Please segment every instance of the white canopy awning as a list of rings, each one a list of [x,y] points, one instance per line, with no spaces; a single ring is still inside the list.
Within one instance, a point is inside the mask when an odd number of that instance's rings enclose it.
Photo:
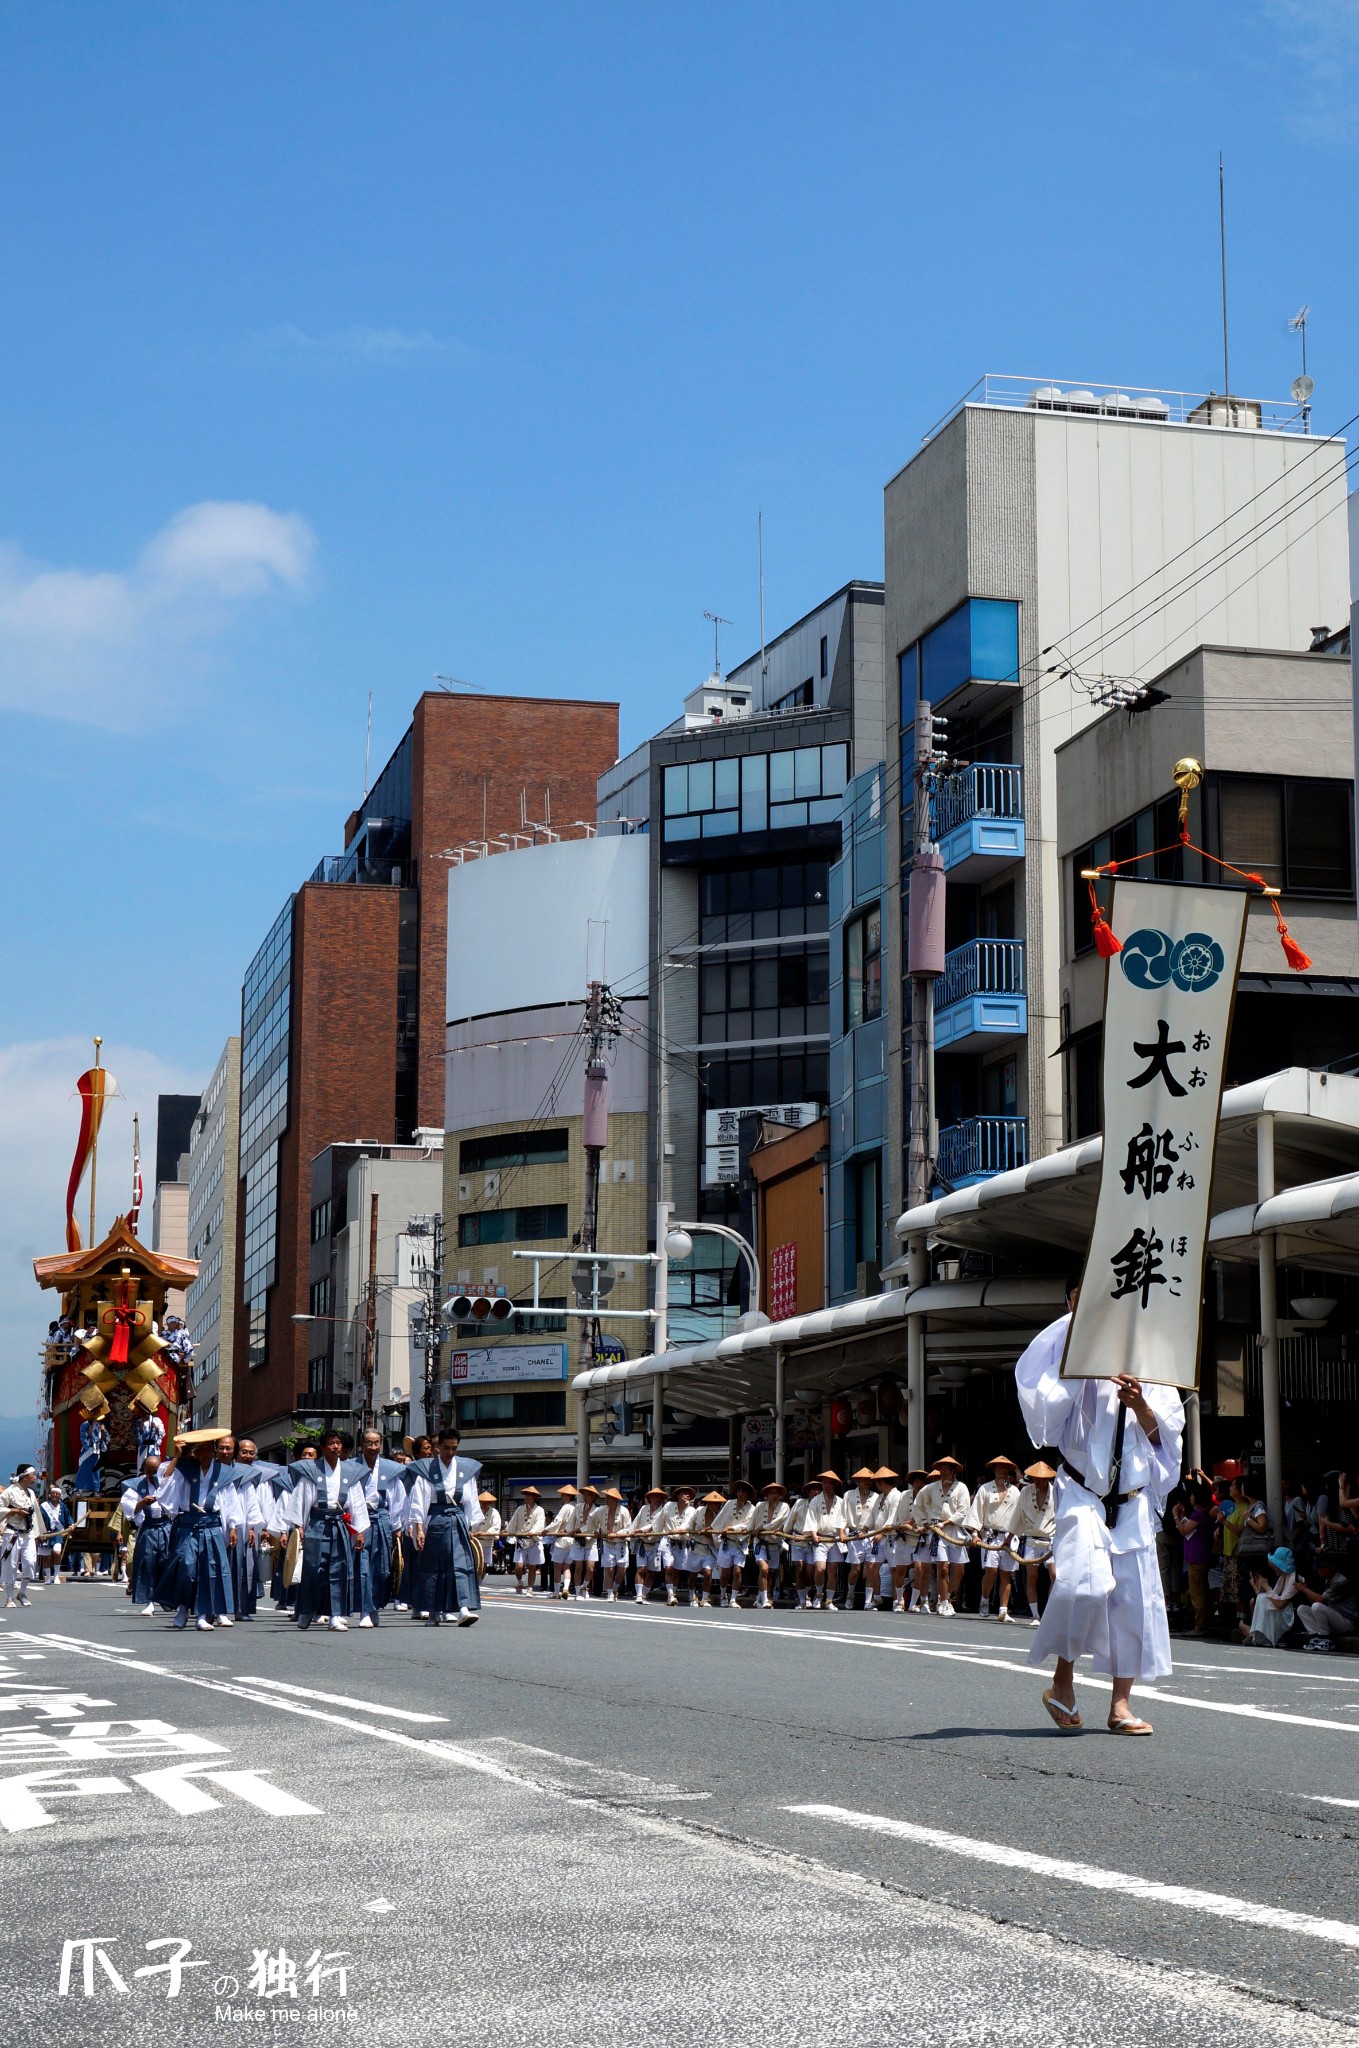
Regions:
[[[1338,1272],[1359,1272],[1359,1172],[1293,1186],[1258,1205],[1248,1204],[1215,1216],[1210,1226],[1209,1250],[1213,1256],[1229,1260],[1255,1261],[1262,1233],[1273,1232],[1275,1256],[1278,1261]]]
[[[875,1295],[666,1353],[589,1369],[572,1379],[573,1391],[589,1395],[647,1394],[652,1379],[664,1376],[667,1402],[700,1415],[721,1416],[772,1409],[775,1398],[775,1352],[785,1353],[788,1391],[824,1398],[878,1371],[901,1370],[905,1361],[904,1319],[909,1313],[927,1316],[927,1358],[933,1336],[951,1360],[959,1355],[953,1333],[969,1332],[1001,1338],[1008,1363],[1027,1334],[1062,1311],[1061,1282],[1047,1277],[1009,1277],[937,1283]]]
[[[1040,1250],[1053,1260],[1085,1251],[1094,1217],[1103,1142],[1098,1135],[973,1186],[906,1211],[895,1225],[900,1240],[923,1235],[962,1247],[1030,1259]],[[1359,1169],[1359,1078],[1292,1068],[1225,1091],[1213,1169],[1214,1210],[1234,1210],[1258,1200],[1256,1128],[1262,1115],[1273,1118],[1275,1183],[1290,1188],[1342,1170]],[[884,1277],[905,1271],[904,1259],[884,1269]]]

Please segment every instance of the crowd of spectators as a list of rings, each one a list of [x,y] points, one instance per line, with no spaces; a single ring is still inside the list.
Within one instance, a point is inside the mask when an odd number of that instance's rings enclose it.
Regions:
[[[1229,1462],[1211,1476],[1200,1469],[1187,1472],[1170,1498],[1158,1546],[1172,1630],[1187,1636],[1245,1641],[1257,1648],[1289,1648],[1331,1653],[1359,1634],[1359,1480],[1336,1468],[1318,1478],[1285,1481],[1282,1528],[1273,1528],[1259,1475]]]

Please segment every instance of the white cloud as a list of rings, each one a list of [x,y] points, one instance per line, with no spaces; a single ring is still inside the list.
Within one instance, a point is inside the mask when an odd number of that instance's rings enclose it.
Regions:
[[[74,1082],[94,1059],[91,1039],[72,1037],[0,1046],[0,1156],[6,1167],[0,1194],[0,1416],[36,1412],[39,1389],[38,1348],[56,1308],[53,1294],[41,1292],[33,1279],[32,1258],[65,1250],[65,1191],[80,1121]],[[101,1236],[131,1199],[132,1112],[140,1111],[146,1193],[141,1234],[150,1242],[157,1095],[196,1092],[208,1075],[188,1074],[141,1047],[106,1047],[119,1092],[107,1105],[99,1140],[97,1218]],[[76,1202],[84,1233],[88,1231],[88,1178]]]
[[[1265,15],[1281,29],[1286,52],[1300,63],[1308,82],[1293,111],[1293,123],[1299,130],[1321,141],[1344,142],[1355,139],[1354,93],[1359,79],[1359,0],[1264,0]]]
[[[389,364],[445,353],[449,345],[426,330],[403,330],[398,328],[357,325],[315,334],[294,325],[285,325],[257,338],[259,345],[269,351],[315,361]]]
[[[209,648],[228,631],[246,601],[304,585],[315,548],[314,534],[304,518],[252,503],[207,501],[185,508],[148,542],[129,571],[53,568],[35,562],[14,545],[0,544],[0,706],[120,728],[180,695],[196,677]]]

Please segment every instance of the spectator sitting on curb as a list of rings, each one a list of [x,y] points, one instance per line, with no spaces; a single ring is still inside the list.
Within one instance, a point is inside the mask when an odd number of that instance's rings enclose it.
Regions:
[[[1359,1625],[1359,1547],[1352,1543],[1337,1556],[1318,1557],[1315,1574],[1323,1582],[1318,1588],[1298,1581],[1297,1592],[1300,1602],[1297,1618],[1307,1635],[1304,1649],[1329,1652],[1335,1650],[1337,1638],[1354,1632]]]
[[[1298,1585],[1293,1552],[1285,1546],[1278,1546],[1265,1561],[1269,1570],[1250,1574],[1255,1596],[1250,1625],[1239,1623],[1241,1638],[1256,1647],[1278,1648],[1296,1620],[1294,1600]]]

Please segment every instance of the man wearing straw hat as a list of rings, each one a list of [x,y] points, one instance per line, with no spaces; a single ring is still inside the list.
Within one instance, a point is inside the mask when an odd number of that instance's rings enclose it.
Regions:
[[[37,1576],[37,1539],[42,1520],[36,1469],[29,1463],[19,1467],[11,1484],[0,1493],[0,1542],[3,1546],[3,1561],[0,1565],[0,1581],[6,1601],[25,1608],[31,1604],[26,1591],[27,1584]]]
[[[553,1598],[569,1598],[571,1585],[570,1558],[572,1543],[579,1524],[579,1499],[575,1486],[568,1483],[559,1488],[557,1496],[558,1505],[552,1519],[545,1525],[544,1536],[551,1567],[551,1594]]]
[[[840,1493],[840,1476],[828,1469],[817,1475],[806,1522],[807,1531],[813,1536],[812,1557],[812,1607],[836,1611],[835,1593],[838,1579],[838,1567],[844,1556],[845,1512]]]
[[[713,1518],[712,1533],[718,1544],[717,1563],[722,1607],[740,1607],[741,1580],[748,1554],[749,1543],[755,1529],[759,1512],[752,1484],[747,1478],[735,1481],[735,1499],[725,1504]]]
[[[716,1551],[712,1528],[713,1518],[726,1504],[726,1496],[713,1489],[695,1505],[688,1535],[685,1566],[690,1576],[690,1604],[700,1607],[711,1607],[711,1593]]]
[[[588,1482],[580,1491],[571,1546],[568,1559],[576,1599],[590,1600],[594,1568],[598,1561],[599,1547],[592,1525],[600,1497],[599,1489]]]
[[[1002,1454],[987,1461],[985,1468],[990,1476],[976,1490],[968,1515],[968,1526],[978,1533],[981,1548],[982,1578],[979,1618],[990,1619],[990,1600],[999,1580],[998,1622],[1010,1623],[1009,1602],[1014,1573],[1018,1562],[1018,1539],[1016,1530],[1020,1501],[1018,1487],[1019,1471],[1015,1462]]]
[[[512,1545],[516,1595],[533,1598],[536,1573],[543,1563],[543,1535],[546,1518],[542,1507],[540,1490],[533,1484],[523,1488],[521,1504],[514,1510],[504,1532]],[[529,1580],[525,1586],[526,1571]]]
[[[133,1604],[144,1617],[155,1612],[155,1585],[168,1553],[171,1528],[170,1518],[158,1498],[158,1481],[161,1459],[152,1452],[143,1459],[140,1476],[128,1484],[119,1501],[124,1521],[134,1537],[129,1592]]]
[[[669,1494],[663,1486],[654,1486],[646,1491],[643,1504],[632,1521],[632,1532],[636,1546],[635,1600],[637,1604],[646,1604],[656,1580],[663,1578],[670,1555],[669,1545],[662,1527],[664,1511],[669,1502]]]
[[[876,1604],[872,1583],[875,1546],[872,1527],[878,1504],[874,1470],[861,1466],[851,1477],[853,1483],[845,1492],[841,1502],[844,1527],[842,1546],[848,1567],[846,1578],[845,1605],[847,1611],[852,1609],[856,1590],[862,1575],[864,1591],[864,1611],[875,1612]]]
[[[936,1571],[935,1613],[943,1618],[954,1616],[954,1601],[961,1588],[967,1559],[966,1520],[971,1504],[970,1492],[962,1478],[962,1463],[949,1453],[936,1459],[937,1477],[928,1480],[916,1498],[915,1513],[917,1523],[929,1538]],[[929,1611],[923,1599],[920,1611]]]
[[[603,1490],[598,1502],[587,1518],[585,1532],[590,1541],[598,1545],[602,1576],[602,1591],[605,1601],[615,1603],[625,1583],[629,1556],[628,1539],[631,1528],[631,1517],[620,1490],[613,1486]]]
[[[1055,1532],[1055,1506],[1052,1483],[1057,1477],[1053,1467],[1040,1459],[1025,1470],[1016,1527],[1020,1535],[1028,1604],[1030,1612],[1028,1626],[1036,1629],[1039,1624],[1038,1592],[1040,1570],[1052,1579],[1051,1549]]]
[[[770,1609],[771,1605],[771,1582],[777,1586],[781,1571],[784,1546],[783,1535],[789,1512],[787,1486],[781,1481],[775,1480],[765,1483],[753,1520],[754,1542],[758,1576],[758,1587],[755,1603],[756,1608]]]

